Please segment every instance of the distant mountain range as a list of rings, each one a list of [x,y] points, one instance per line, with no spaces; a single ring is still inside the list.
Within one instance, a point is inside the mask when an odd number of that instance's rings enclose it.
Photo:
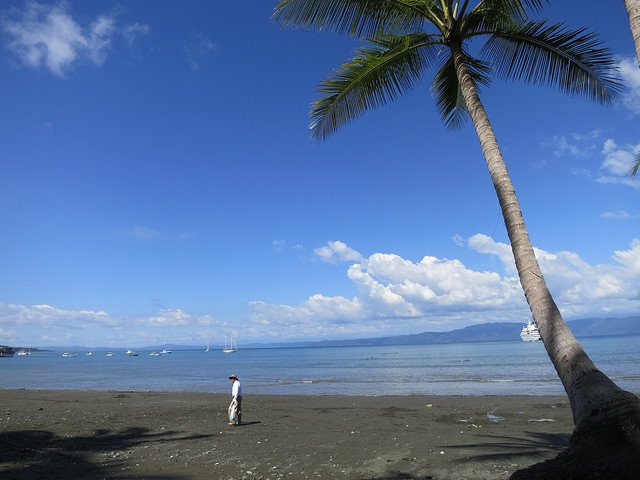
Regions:
[[[520,333],[523,323],[492,322],[470,326],[447,332],[424,332],[416,334],[372,338],[295,342],[265,343],[254,343],[242,345],[239,348],[274,348],[297,347],[370,346],[403,345],[414,345],[503,341],[520,341]],[[623,318],[592,318],[568,321],[569,326],[576,337],[615,336],[621,336],[640,335],[640,315]],[[66,347],[40,347],[40,351],[46,349],[72,351],[97,351],[118,350],[118,347],[100,347],[68,346]],[[155,350],[159,351],[165,348],[173,350],[203,349],[202,345],[189,346],[185,345],[167,344],[143,347],[135,347],[144,350]],[[213,351],[218,347],[212,346]]]
[[[430,344],[465,343],[500,341],[520,341],[520,333],[523,323],[495,322],[475,325],[447,332],[424,332],[416,334],[384,337],[341,340],[331,340],[308,342],[301,342],[270,344],[256,344],[248,345],[244,348],[312,347],[353,346],[419,345]],[[568,321],[569,326],[576,337],[617,336],[640,335],[640,316],[622,318],[593,318]]]

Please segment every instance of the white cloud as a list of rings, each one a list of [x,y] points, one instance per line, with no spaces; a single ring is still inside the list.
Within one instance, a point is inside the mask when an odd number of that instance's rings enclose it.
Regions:
[[[138,325],[145,327],[164,328],[169,327],[200,326],[228,326],[225,322],[214,320],[210,315],[194,316],[180,309],[161,309],[157,314],[138,318],[135,322]]]
[[[427,256],[417,263],[393,254],[376,253],[350,266],[346,274],[358,289],[358,295],[351,299],[315,294],[300,305],[280,305],[263,302],[251,302],[250,321],[261,326],[265,336],[282,328],[293,329],[300,335],[334,336],[373,334],[395,334],[399,332],[435,329],[446,330],[484,321],[519,321],[529,315],[517,275],[510,246],[478,233],[464,242],[459,236],[454,241],[478,253],[498,258],[502,266],[502,271],[477,271],[469,268],[460,261]],[[630,249],[613,252],[614,264],[590,265],[576,253],[567,251],[551,252],[534,248],[543,272],[556,301],[566,316],[606,313],[625,313],[637,311],[640,306],[640,240],[634,240]],[[354,251],[341,242],[341,251]],[[323,252],[332,259],[333,248]]]
[[[200,70],[208,64],[211,58],[218,54],[220,49],[219,45],[203,35],[202,33],[196,33],[191,35],[184,45],[184,50],[187,61],[192,71],[196,72]]]
[[[587,133],[573,133],[567,137],[564,135],[555,135],[550,140],[543,143],[542,147],[546,149],[550,149],[556,157],[568,155],[579,158],[588,156],[594,152],[597,148],[595,141],[601,135],[601,131],[597,129]]]
[[[61,1],[52,5],[47,5],[36,2],[27,2],[23,10],[13,9],[3,14],[1,24],[3,30],[9,37],[8,49],[21,64],[34,69],[46,69],[58,76],[64,76],[76,63],[88,62],[99,66],[104,63],[110,50],[115,35],[121,35],[129,46],[140,36],[149,34],[151,27],[139,23],[129,24],[118,28],[114,14],[103,14],[84,24],[74,18],[68,3]]]
[[[124,38],[126,43],[130,46],[136,41],[138,37],[145,35],[149,35],[151,31],[150,26],[144,24],[136,23],[123,26],[121,30],[122,35]]]
[[[640,114],[640,70],[638,67],[637,60],[632,57],[619,59],[618,66],[620,75],[627,87],[622,99],[622,105],[635,115]]]
[[[628,250],[620,250],[614,251],[613,258],[624,267],[624,271],[629,271],[632,275],[636,275],[640,274],[640,239],[634,239],[631,244],[631,248]],[[637,291],[637,285],[634,290]]]
[[[120,232],[120,236],[124,238],[130,238],[138,240],[154,240],[162,238],[162,234],[158,231],[154,229],[144,226],[138,225],[122,231]]]
[[[460,328],[467,325],[492,321],[525,321],[530,315],[514,267],[510,246],[479,233],[465,240],[456,236],[457,244],[479,255],[491,257],[499,267],[488,271],[474,270],[459,260],[426,256],[416,262],[395,254],[375,253],[345,268],[345,273],[358,291],[352,298],[316,293],[298,305],[274,304],[263,301],[251,301],[248,315],[241,324],[218,319],[210,315],[197,315],[180,308],[159,308],[155,314],[133,317],[117,317],[103,311],[61,309],[47,305],[16,305],[0,302],[0,329],[17,344],[37,346],[34,337],[43,342],[46,333],[54,344],[117,345],[143,346],[169,342],[191,344],[239,333],[244,341],[284,341],[292,339],[376,336]],[[550,289],[565,318],[603,314],[629,314],[640,309],[640,239],[634,239],[628,248],[612,251],[611,262],[593,265],[582,259],[577,253],[568,251],[550,252],[538,248],[534,249]],[[356,252],[341,241],[340,252]]]
[[[167,240],[171,240],[186,241],[194,239],[197,236],[195,232],[188,231],[180,233],[161,232],[153,228],[141,225],[137,225],[126,229],[121,230],[116,233],[117,237],[126,239],[130,239],[142,241]]]
[[[629,170],[635,158],[640,152],[640,144],[619,146],[613,139],[607,139],[604,143],[601,152],[603,159],[600,169],[602,173],[596,179],[597,183],[610,184],[622,184],[636,188],[640,188],[640,182],[629,177]]]
[[[359,262],[363,260],[362,255],[349,247],[344,243],[340,241],[329,241],[325,246],[315,249],[314,252],[323,262],[332,263],[355,262]]]
[[[47,305],[17,305],[0,302],[0,324],[11,325],[18,327],[31,325],[45,327],[88,328],[92,326],[105,326],[109,327],[116,326],[120,323],[104,311],[99,311],[83,310],[77,311],[61,309]]]
[[[284,239],[272,240],[272,246],[274,250],[278,253],[282,253],[286,251],[294,251],[299,252],[305,250],[305,247],[301,244],[288,244]]]
[[[272,243],[273,248],[279,253],[282,253],[285,247],[286,243],[284,240],[273,240]]]
[[[221,334],[237,334],[232,325],[227,322],[216,319],[209,315],[193,315],[181,309],[172,309],[162,308],[156,314],[130,318],[125,316],[117,317],[103,311],[79,310],[67,310],[47,305],[17,305],[0,302],[0,336],[6,344],[26,346],[51,345],[57,346],[79,344],[87,346],[112,346],[117,347],[144,346],[156,343],[182,343],[186,344],[203,343],[216,338],[214,334],[220,339]]]
[[[21,11],[12,11],[10,16],[5,15],[2,24],[4,30],[11,38],[8,48],[24,65],[34,68],[46,68],[60,77],[76,62],[86,60],[98,65],[103,63],[110,45],[115,25],[113,16],[102,15],[86,27],[82,27],[70,14],[68,4],[62,2],[52,6],[31,2]]]
[[[616,211],[608,211],[601,213],[600,217],[604,219],[615,220],[630,220],[635,217],[625,210],[618,210]]]

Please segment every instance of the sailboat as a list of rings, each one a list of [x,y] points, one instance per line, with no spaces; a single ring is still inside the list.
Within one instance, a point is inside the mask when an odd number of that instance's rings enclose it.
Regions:
[[[208,342],[207,340],[207,345],[205,351],[205,352],[209,352],[210,350],[209,340]]]
[[[223,349],[223,353],[233,353],[237,351],[237,345],[234,345],[234,342],[232,337],[230,343],[230,344],[225,343],[225,347]]]

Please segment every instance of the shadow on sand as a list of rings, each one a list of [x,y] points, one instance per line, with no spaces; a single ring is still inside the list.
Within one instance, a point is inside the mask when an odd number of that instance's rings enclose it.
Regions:
[[[458,463],[484,461],[516,460],[519,457],[524,457],[531,458],[534,463],[548,456],[550,453],[555,455],[569,446],[570,434],[556,434],[532,432],[524,432],[529,438],[505,436],[485,435],[486,442],[472,444],[448,445],[447,448],[470,450],[483,450],[489,447],[493,450],[499,451],[500,453],[483,454],[471,455],[457,461]]]
[[[179,432],[171,431],[153,434],[149,428],[133,427],[122,431],[98,430],[87,436],[62,436],[46,431],[29,430],[4,432],[0,432],[0,476],[3,480],[72,479],[82,479],[127,478],[123,471],[128,450],[139,445],[167,441],[175,442],[212,436],[204,435],[181,436]],[[153,480],[181,480],[188,477],[155,475],[144,477]],[[97,461],[96,455],[102,455],[105,461]]]
[[[513,462],[519,458],[531,460],[531,463],[536,463],[552,454],[554,456],[569,446],[570,434],[555,434],[531,432],[525,432],[528,438],[488,435],[484,436],[486,442],[455,445],[443,445],[442,448],[463,450],[468,454],[463,458],[452,461],[458,464],[492,461],[496,462],[503,461]],[[438,477],[426,475],[418,475],[406,472],[396,471],[389,471],[381,476],[365,478],[369,480],[434,480]],[[488,450],[501,452],[499,453],[483,454],[475,453]],[[361,480],[365,480],[364,476]]]
[[[415,475],[407,473],[401,472],[391,471],[379,477],[366,477],[366,480],[436,480],[437,477],[428,476],[420,475]],[[364,476],[361,480],[365,480]]]

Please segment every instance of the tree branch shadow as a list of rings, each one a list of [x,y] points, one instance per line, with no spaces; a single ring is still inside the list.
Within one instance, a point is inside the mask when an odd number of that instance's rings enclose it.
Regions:
[[[487,442],[469,444],[451,445],[445,446],[450,449],[481,450],[491,449],[492,453],[472,455],[454,461],[460,463],[480,461],[498,461],[508,459],[513,459],[519,457],[527,457],[542,458],[548,455],[549,453],[556,454],[568,447],[570,442],[570,434],[561,433],[557,434],[534,432],[523,432],[529,437],[527,438],[508,436],[484,435],[483,438],[487,438]]]
[[[566,449],[569,445],[570,435],[533,432],[524,432],[528,438],[509,436],[485,435],[481,437],[487,441],[454,445],[441,445],[442,448],[463,450],[472,454],[460,459],[452,460],[452,462],[461,465],[467,463],[494,461],[513,461],[516,457],[532,459],[544,458],[552,454],[556,454]],[[375,477],[367,476],[366,480],[436,480],[436,476],[420,475],[399,471],[390,471]],[[473,454],[474,451],[484,451],[491,450],[491,453],[481,453]]]
[[[112,477],[117,472],[117,478],[127,478],[122,470],[127,464],[126,457],[122,458],[122,452],[142,444],[170,441],[174,442],[209,437],[213,435],[194,435],[184,436],[176,431],[168,431],[154,434],[149,428],[133,427],[117,432],[102,429],[85,436],[62,436],[49,431],[28,430],[0,432],[0,477],[4,480],[23,480],[68,478],[87,479],[102,479]],[[186,476],[153,475],[144,477],[151,480],[183,480]],[[100,462],[94,458],[96,454],[105,455],[105,462]]]

